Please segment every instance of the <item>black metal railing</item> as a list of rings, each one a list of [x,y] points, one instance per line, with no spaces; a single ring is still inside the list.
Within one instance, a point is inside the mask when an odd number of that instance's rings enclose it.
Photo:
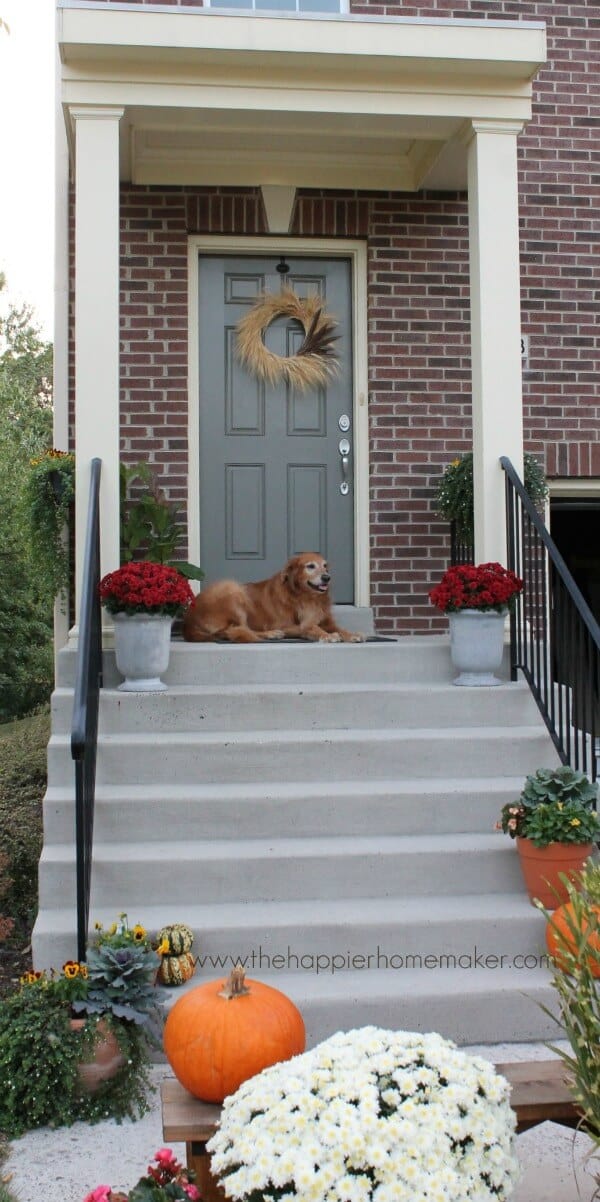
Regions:
[[[528,682],[562,762],[587,773],[594,781],[598,774],[600,723],[600,627],[510,461],[504,457],[499,461],[505,472],[508,567],[524,579],[524,590],[511,617],[511,678],[516,680],[519,669]]]
[[[451,542],[450,559],[451,566],[455,566],[461,564],[474,564],[474,550],[473,545],[458,536],[458,526],[456,520],[450,521],[450,538]]]
[[[80,612],[77,662],[71,738],[72,757],[75,762],[76,895],[77,915],[77,955],[80,962],[86,959],[91,879],[99,694],[102,683],[102,641],[101,610],[98,586],[100,577],[100,544],[99,497],[101,460],[92,459]]]

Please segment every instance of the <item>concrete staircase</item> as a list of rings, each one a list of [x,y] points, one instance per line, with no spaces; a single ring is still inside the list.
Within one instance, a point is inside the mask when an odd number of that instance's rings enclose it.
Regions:
[[[91,917],[109,925],[121,910],[153,930],[170,921],[187,921],[196,931],[197,974],[191,984],[224,974],[239,956],[249,972],[286,992],[304,1013],[310,1044],[338,1029],[369,1023],[412,1029],[435,1029],[461,1043],[540,1039],[556,1033],[536,1002],[552,1003],[548,971],[537,963],[543,951],[544,920],[526,900],[514,845],[492,829],[503,803],[516,797],[528,772],[557,760],[526,685],[506,683],[495,689],[455,689],[445,638],[418,637],[359,645],[189,645],[173,642],[166,694],[120,694],[112,651],[106,651],[100,722]],[[73,772],[69,744],[75,652],[69,647],[61,653],[59,681],[53,700],[44,850],[40,867],[40,912],[34,934],[35,966],[59,965],[74,954]],[[167,1004],[180,993],[165,989]]]

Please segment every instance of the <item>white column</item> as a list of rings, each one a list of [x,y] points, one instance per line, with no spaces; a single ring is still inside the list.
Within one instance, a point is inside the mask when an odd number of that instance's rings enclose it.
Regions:
[[[64,118],[60,101],[60,58],[57,47],[55,59],[56,80],[55,103],[55,240],[54,263],[54,330],[53,353],[53,446],[58,449],[69,450],[69,367],[68,362],[69,330],[69,154]],[[54,602],[54,649],[55,677],[57,677],[59,651],[68,641],[68,613],[63,597]]]
[[[102,461],[100,508],[101,538],[101,569],[103,574],[119,566],[119,122],[124,109],[112,107],[70,109],[75,129],[76,180],[75,189],[75,397],[76,505],[76,611],[79,615],[91,459],[98,456]]]
[[[522,391],[518,205],[517,138],[522,124],[478,121],[472,124],[468,155],[473,433],[475,550],[475,562],[499,561],[506,564],[504,474],[498,463],[500,455],[508,455],[521,477],[523,459]]]

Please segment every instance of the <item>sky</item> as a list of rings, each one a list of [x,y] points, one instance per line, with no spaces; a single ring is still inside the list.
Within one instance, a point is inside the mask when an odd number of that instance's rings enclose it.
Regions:
[[[16,304],[27,303],[34,309],[34,321],[46,339],[51,340],[53,333],[54,209],[54,0],[0,0],[0,16],[9,27],[9,34],[0,28],[0,269],[6,275],[8,300]]]

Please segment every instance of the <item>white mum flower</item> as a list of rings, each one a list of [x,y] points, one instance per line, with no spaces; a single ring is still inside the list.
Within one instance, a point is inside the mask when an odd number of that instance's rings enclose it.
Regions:
[[[222,1175],[228,1196],[246,1202],[258,1177],[265,1197],[270,1186],[301,1202],[411,1202],[421,1196],[437,1202],[503,1202],[515,1178],[516,1164],[510,1147],[514,1124],[505,1083],[497,1081],[493,1067],[481,1059],[469,1057],[439,1035],[388,1031],[370,1027],[337,1035],[291,1062],[275,1065],[244,1085],[224,1106],[221,1128],[209,1145],[215,1170]]]

